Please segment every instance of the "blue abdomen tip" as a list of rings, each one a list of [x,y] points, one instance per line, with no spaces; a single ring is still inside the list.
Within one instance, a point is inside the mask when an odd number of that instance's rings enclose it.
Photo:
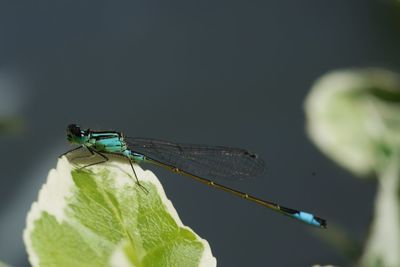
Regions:
[[[300,211],[300,212],[293,214],[292,216],[299,220],[300,220],[308,224],[318,227],[326,228],[326,222],[325,220],[315,216],[312,214],[305,212]]]

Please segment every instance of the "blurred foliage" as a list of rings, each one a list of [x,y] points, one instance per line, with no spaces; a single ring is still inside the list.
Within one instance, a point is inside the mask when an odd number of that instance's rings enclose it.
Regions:
[[[306,100],[305,107],[307,118],[307,130],[311,138],[315,143],[327,156],[332,158],[340,165],[359,176],[364,176],[368,174],[377,174],[386,169],[389,159],[400,149],[400,76],[392,72],[380,69],[354,69],[332,72],[319,79],[314,85]]]
[[[369,175],[377,178],[379,187],[375,203],[374,217],[371,225],[371,229],[359,262],[360,266],[367,267],[396,267],[400,266],[400,142],[400,76],[393,72],[381,69],[350,69],[348,70],[336,71],[326,74],[315,83],[308,96],[305,103],[305,109],[307,117],[307,131],[312,141],[329,157],[345,168],[359,177]],[[346,236],[337,232],[326,237],[333,243],[339,246],[342,253],[352,258],[353,253],[357,252],[358,248],[351,249],[351,240],[346,240]]]
[[[17,133],[21,131],[22,131],[23,126],[22,120],[18,118],[5,118],[0,117],[0,134],[7,133]]]
[[[350,233],[338,225],[330,221],[329,227],[328,231],[321,232],[321,231],[314,233],[326,242],[330,244],[334,248],[338,251],[354,265],[358,260],[362,254],[362,245],[359,241],[352,237]]]

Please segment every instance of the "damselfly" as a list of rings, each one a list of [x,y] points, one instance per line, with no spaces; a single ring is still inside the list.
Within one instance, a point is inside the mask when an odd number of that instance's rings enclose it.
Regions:
[[[121,132],[111,131],[94,131],[90,129],[83,130],[77,124],[72,124],[67,127],[67,138],[70,143],[75,144],[79,146],[63,154],[64,155],[75,150],[83,148],[87,149],[92,155],[96,154],[101,157],[100,161],[92,163],[83,167],[83,168],[108,161],[110,154],[124,157],[131,166],[134,175],[139,186],[141,186],[132,163],[139,163],[143,162],[150,163],[163,167],[176,173],[188,176],[200,182],[209,186],[232,194],[256,203],[288,216],[317,227],[326,228],[326,221],[323,219],[306,212],[284,207],[275,203],[264,200],[214,182],[213,179],[225,178],[226,179],[245,179],[258,176],[264,171],[264,163],[258,156],[243,149],[219,146],[210,146],[187,144],[182,144],[146,138],[133,138],[125,137]]]

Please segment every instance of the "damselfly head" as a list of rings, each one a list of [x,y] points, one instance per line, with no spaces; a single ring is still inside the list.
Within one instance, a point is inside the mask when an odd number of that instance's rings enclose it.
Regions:
[[[81,130],[81,129],[78,125],[74,124],[69,124],[66,130],[67,136],[68,141],[72,143],[81,143],[82,137],[84,137],[85,133],[85,132]]]

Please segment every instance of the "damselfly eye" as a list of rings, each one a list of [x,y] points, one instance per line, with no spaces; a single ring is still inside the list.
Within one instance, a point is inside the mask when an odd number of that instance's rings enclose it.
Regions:
[[[70,124],[69,126],[68,124],[67,131],[67,135],[76,136],[81,136],[82,134],[82,132],[79,126],[75,124]]]

